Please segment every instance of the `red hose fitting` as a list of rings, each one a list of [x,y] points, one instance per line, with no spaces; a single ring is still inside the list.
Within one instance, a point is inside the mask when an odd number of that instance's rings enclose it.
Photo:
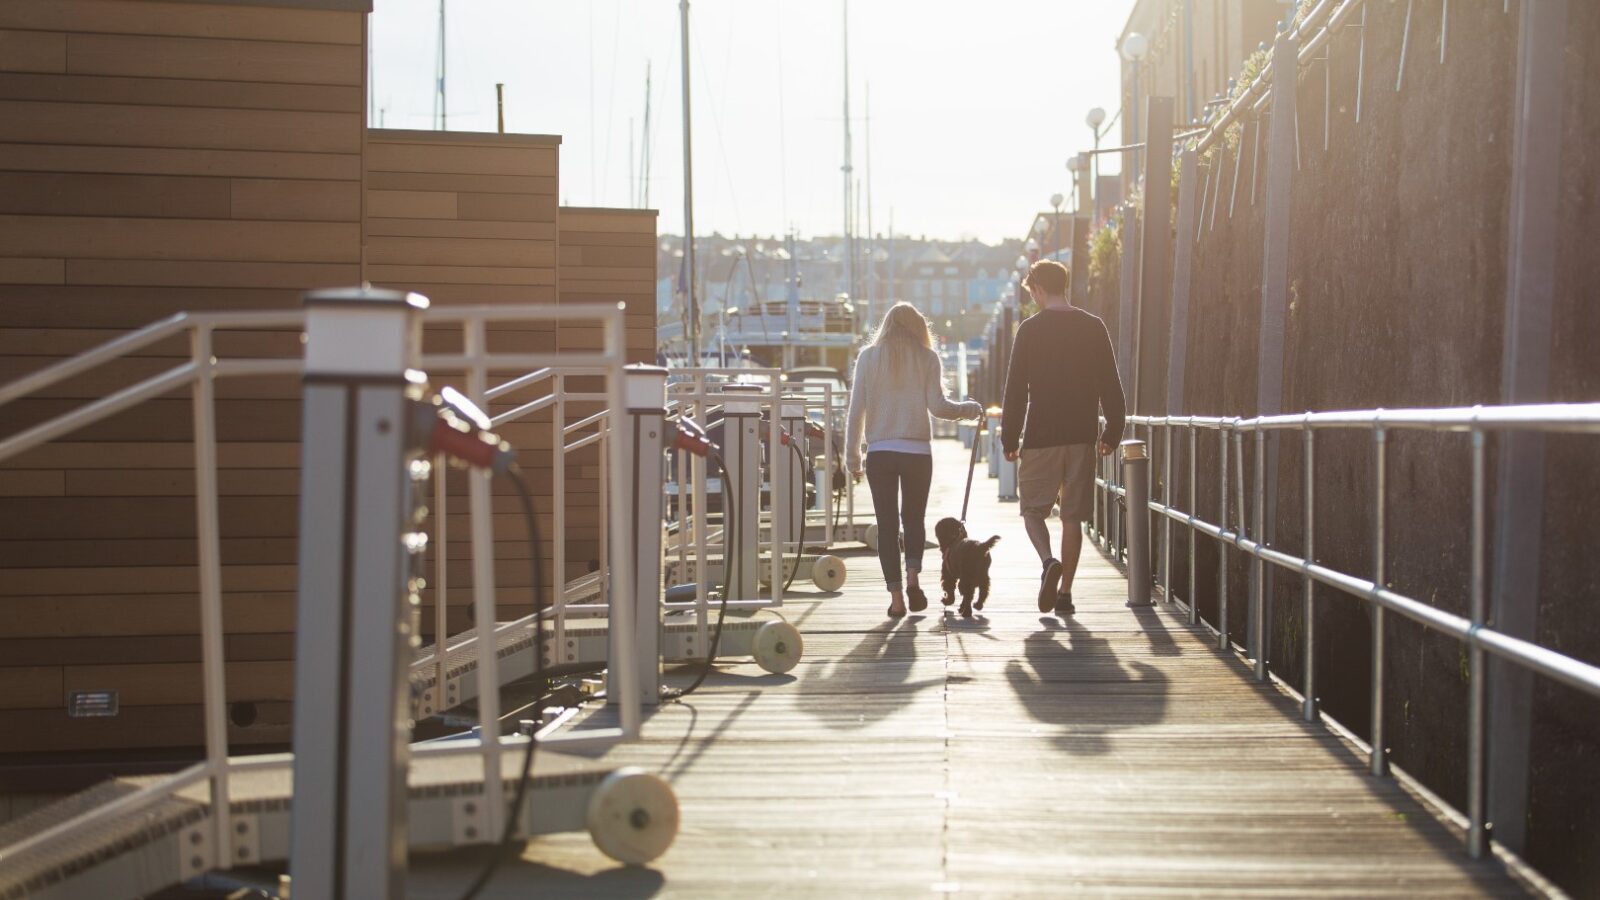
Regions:
[[[680,419],[675,423],[675,428],[669,434],[669,449],[684,451],[705,459],[718,449],[703,429],[691,421]]]

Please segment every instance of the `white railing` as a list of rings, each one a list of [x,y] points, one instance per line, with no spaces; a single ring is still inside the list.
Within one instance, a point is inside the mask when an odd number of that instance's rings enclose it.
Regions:
[[[1189,528],[1186,604],[1190,622],[1199,622],[1195,554],[1200,536],[1219,542],[1217,623],[1208,623],[1222,649],[1233,650],[1228,631],[1228,550],[1244,553],[1252,565],[1249,596],[1251,633],[1244,654],[1253,654],[1254,675],[1263,681],[1269,677],[1263,588],[1267,564],[1300,576],[1303,587],[1301,704],[1305,720],[1316,721],[1314,585],[1323,584],[1370,605],[1373,611],[1369,766],[1375,776],[1388,772],[1384,748],[1384,612],[1392,611],[1463,644],[1467,652],[1469,689],[1467,848],[1475,858],[1486,851],[1486,653],[1600,698],[1600,668],[1487,625],[1487,435],[1515,431],[1600,435],[1600,403],[1457,408],[1342,411],[1242,418],[1129,416],[1135,437],[1143,429],[1162,465],[1161,497],[1148,500],[1149,510],[1160,516],[1163,536],[1155,580],[1168,600],[1176,598],[1171,569],[1172,528]],[[1469,615],[1462,617],[1390,588],[1386,580],[1387,433],[1402,430],[1468,434],[1471,455]],[[1369,538],[1375,556],[1370,577],[1318,564],[1315,554],[1315,446],[1317,433],[1331,429],[1369,431],[1373,450],[1373,498]],[[1300,433],[1302,442],[1303,548],[1298,556],[1268,541],[1268,437],[1274,433]],[[1120,560],[1126,551],[1126,487],[1119,481],[1115,464],[1107,459],[1101,466],[1093,530],[1096,539]],[[1219,504],[1221,522],[1209,522],[1199,517],[1199,439],[1202,432],[1215,433],[1219,448],[1216,480],[1211,489]],[[1177,455],[1187,458],[1187,511],[1174,502],[1172,473]],[[1245,488],[1245,435],[1252,435],[1253,487]]]
[[[220,331],[304,331],[305,312],[295,311],[179,313],[0,387],[0,404],[15,401],[160,342],[182,336],[189,337],[189,357],[167,369],[0,441],[0,463],[184,386],[190,387],[193,408],[205,760],[0,850],[0,866],[87,824],[144,810],[200,781],[208,782],[214,868],[231,865],[229,773],[283,763],[281,759],[231,758],[228,753],[218,503],[215,381],[219,378],[300,374],[301,358],[218,359],[212,338]],[[419,361],[425,372],[465,372],[469,399],[481,406],[552,369],[606,376],[605,408],[623,409],[624,322],[621,304],[438,306],[425,311],[425,325],[460,328],[463,348],[459,353],[423,354]],[[619,726],[541,737],[541,743],[571,747],[604,745],[637,737],[641,714],[640,684],[634,672],[632,598],[614,605],[611,628],[619,631],[627,651],[610,663],[621,687]],[[502,353],[486,349],[488,323],[574,321],[600,322],[604,336],[600,352]],[[474,601],[477,622],[492,624],[495,618],[494,553],[488,473],[472,472],[469,489]],[[523,737],[413,747],[413,756],[478,756],[483,769],[488,836],[501,833],[506,809],[500,765],[502,752],[520,752]],[[480,735],[499,735],[497,660],[493,640],[478,642]],[[604,521],[611,543],[628,546],[628,517],[621,491],[606,494]],[[631,553],[609,561],[611,585],[633,585]],[[490,372],[534,372],[497,387],[493,395],[486,384]],[[602,459],[612,472],[624,467],[618,442],[609,442]],[[562,541],[564,505],[556,506],[555,540]],[[446,556],[441,505],[437,555]],[[444,608],[446,583],[442,577],[435,597]],[[569,446],[569,450],[600,437],[590,436]]]

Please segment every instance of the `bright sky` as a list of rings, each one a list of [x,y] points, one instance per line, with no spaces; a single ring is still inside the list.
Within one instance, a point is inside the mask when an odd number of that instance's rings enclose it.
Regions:
[[[870,95],[872,230],[905,234],[952,239],[1020,237],[1053,192],[1069,190],[1066,159],[1093,142],[1084,114],[1094,105],[1118,112],[1118,63],[1114,44],[1134,0],[857,0],[850,4],[850,78],[855,170],[866,190]],[[641,155],[646,65],[653,67],[650,205],[660,210],[662,232],[682,233],[681,81],[676,0],[447,0],[448,123],[451,130],[495,130],[495,82],[506,84],[506,130],[562,135],[561,200],[572,205],[627,206],[636,180],[629,171],[631,119],[635,167]],[[841,0],[691,0],[696,232],[777,234],[792,225],[805,236],[841,233],[843,219]],[[433,128],[439,0],[376,0],[372,33],[374,123],[393,128]],[[1106,157],[1101,174],[1117,170]]]

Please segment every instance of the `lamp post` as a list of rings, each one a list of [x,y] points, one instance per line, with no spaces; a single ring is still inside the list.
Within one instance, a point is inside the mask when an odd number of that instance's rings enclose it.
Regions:
[[[1098,152],[1102,133],[1101,128],[1106,119],[1106,111],[1100,107],[1093,107],[1086,116],[1086,124],[1091,128],[1093,135],[1093,148],[1095,152],[1091,157],[1091,165],[1089,199],[1091,221],[1097,221],[1099,212],[1098,201]]]
[[[1061,242],[1060,239],[1060,208],[1064,202],[1064,198],[1062,194],[1058,192],[1051,195],[1050,202],[1054,210],[1055,249],[1055,253],[1059,254]]]
[[[1132,65],[1132,89],[1129,97],[1134,108],[1132,118],[1124,121],[1131,123],[1131,140],[1126,143],[1138,143],[1142,138],[1139,132],[1139,86],[1140,64],[1149,52],[1149,38],[1137,32],[1130,32],[1124,37],[1119,49],[1120,56]],[[1133,155],[1133,164],[1132,171],[1136,180],[1138,172],[1142,170],[1142,151],[1134,150]],[[1128,185],[1128,168],[1124,165],[1124,187]],[[1125,189],[1124,196],[1130,193]]]

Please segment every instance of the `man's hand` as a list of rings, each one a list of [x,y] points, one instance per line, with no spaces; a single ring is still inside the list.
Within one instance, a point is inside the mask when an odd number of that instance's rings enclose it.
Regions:
[[[1099,455],[1103,457],[1109,456],[1116,450],[1115,445],[1102,440],[1099,444]]]
[[[1019,451],[1013,450],[1006,450],[1003,455],[1006,461],[1013,462],[1017,461],[1019,457]]]

